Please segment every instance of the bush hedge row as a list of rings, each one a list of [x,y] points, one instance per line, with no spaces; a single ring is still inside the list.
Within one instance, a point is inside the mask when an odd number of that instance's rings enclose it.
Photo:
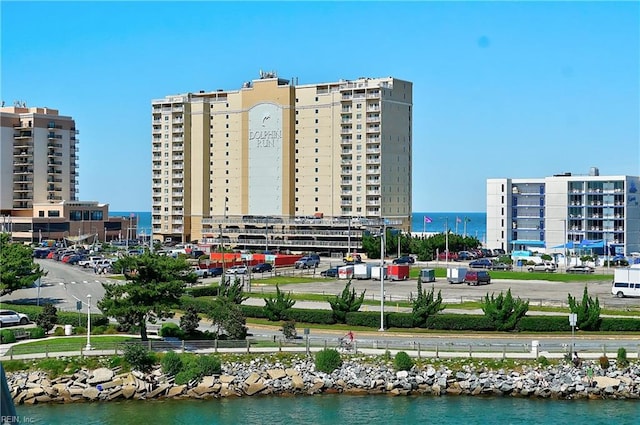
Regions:
[[[495,328],[489,319],[483,315],[461,314],[449,314],[439,313],[429,318],[423,328],[435,330],[474,331],[495,331]],[[567,316],[526,316],[521,318],[516,327],[516,331],[523,332],[567,332],[571,331]],[[332,324],[336,323],[331,311],[325,310],[297,309],[293,308],[287,311],[287,319],[299,322],[323,324]],[[625,331],[635,331],[640,332],[640,321],[632,318],[603,318],[599,330],[612,332]],[[367,327],[376,329],[380,328],[380,312],[347,312],[346,319],[346,324],[351,326]],[[394,312],[383,314],[384,328],[413,328],[413,319],[411,313],[399,313]],[[242,305],[243,314],[247,317],[267,319],[263,307]]]

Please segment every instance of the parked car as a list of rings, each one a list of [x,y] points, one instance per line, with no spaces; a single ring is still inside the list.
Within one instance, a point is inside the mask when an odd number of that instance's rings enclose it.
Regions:
[[[556,270],[556,266],[554,263],[550,262],[543,262],[538,264],[527,266],[527,270],[530,272],[555,272]]]
[[[252,272],[256,273],[260,273],[269,272],[273,270],[273,268],[271,264],[267,263],[259,263],[252,268]]]
[[[18,313],[12,310],[0,310],[0,327],[11,325],[27,325],[30,321],[29,317],[26,314]]]
[[[474,260],[469,263],[469,267],[474,268],[482,268],[486,269],[491,268],[493,264],[492,261],[486,258],[482,258],[480,259]]]
[[[294,267],[297,269],[304,269],[308,268],[317,267],[319,264],[319,259],[314,258],[309,256],[305,257],[303,257],[298,260],[294,263]]]
[[[453,252],[445,253],[447,252],[443,252],[438,254],[438,260],[444,261],[447,260],[447,256],[449,261],[457,261],[458,259],[458,254]]]
[[[321,272],[320,275],[324,277],[338,277],[338,267],[332,267]]]
[[[196,274],[198,278],[207,278],[209,274],[208,269],[203,269],[196,266],[192,268],[192,272]]]
[[[594,273],[595,269],[596,268],[586,265],[577,265],[567,268],[566,271],[567,273],[582,274]]]
[[[208,269],[208,272],[210,276],[215,277],[221,276],[223,273],[223,268],[221,267],[213,267]]]
[[[245,265],[235,265],[227,269],[227,274],[246,274],[248,271],[248,267]]]
[[[360,255],[358,254],[348,254],[343,258],[343,262],[347,265],[350,265],[362,263],[362,259]]]
[[[415,263],[415,259],[413,257],[409,256],[403,256],[393,260],[393,264],[411,264]]]
[[[458,260],[473,260],[477,258],[477,256],[473,253],[469,251],[462,251],[458,252]]]
[[[476,285],[474,286],[485,284],[489,284],[491,280],[489,272],[484,270],[468,270],[465,275],[464,280],[468,285]]]
[[[33,256],[36,258],[47,258],[47,257],[51,251],[49,248],[38,248],[33,251]]]
[[[95,262],[96,262],[103,259],[103,257],[101,256],[92,256],[81,260],[77,262],[78,266],[80,266],[84,268],[94,267]]]
[[[501,262],[493,262],[490,268],[492,270],[512,270],[512,265],[510,264],[505,263]]]

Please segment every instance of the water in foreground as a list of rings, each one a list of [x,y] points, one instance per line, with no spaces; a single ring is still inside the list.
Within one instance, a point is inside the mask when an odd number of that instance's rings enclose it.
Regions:
[[[204,400],[131,401],[91,403],[24,405],[18,406],[19,423],[84,425],[171,424],[332,424],[395,424],[432,423],[440,425],[509,424],[541,425],[578,423],[601,424],[637,424],[640,407],[638,400],[570,400],[524,399],[506,397],[494,398],[455,396],[433,397],[412,397],[324,395],[320,396],[231,398]]]

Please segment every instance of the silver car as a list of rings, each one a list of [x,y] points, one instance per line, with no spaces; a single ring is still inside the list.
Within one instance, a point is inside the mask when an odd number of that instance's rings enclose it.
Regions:
[[[10,310],[0,310],[0,326],[2,327],[10,325],[26,325],[31,321],[27,315]]]

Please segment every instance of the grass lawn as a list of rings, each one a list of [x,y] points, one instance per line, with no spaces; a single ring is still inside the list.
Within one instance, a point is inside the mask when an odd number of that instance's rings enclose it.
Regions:
[[[21,344],[15,345],[12,349],[14,354],[26,354],[46,352],[77,351],[85,346],[87,340],[86,336],[71,336],[69,337],[47,338],[36,340]],[[101,335],[91,336],[91,345],[93,349],[100,350],[109,350],[114,348],[119,343],[136,340],[136,339],[129,336],[111,335],[102,336]]]

